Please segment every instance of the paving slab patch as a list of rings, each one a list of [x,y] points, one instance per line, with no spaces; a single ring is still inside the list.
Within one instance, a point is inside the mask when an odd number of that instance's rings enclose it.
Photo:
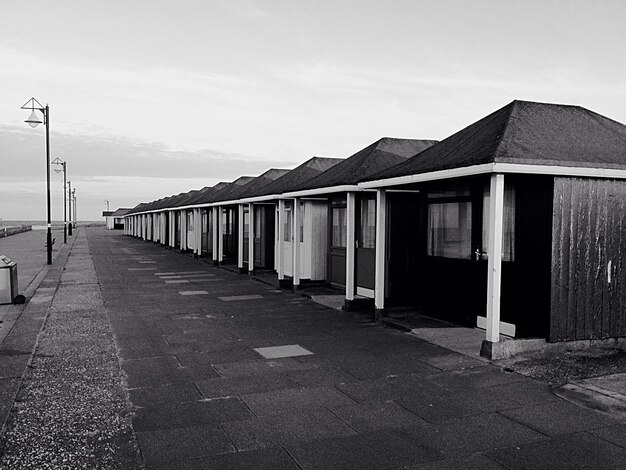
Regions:
[[[243,295],[221,296],[217,298],[225,302],[236,301],[241,301],[254,300],[263,299],[263,295],[254,294],[252,295]]]
[[[291,357],[307,355],[311,355],[314,353],[296,344],[292,345],[274,346],[268,347],[254,348],[254,352],[255,351],[262,356],[267,359],[271,359]]]

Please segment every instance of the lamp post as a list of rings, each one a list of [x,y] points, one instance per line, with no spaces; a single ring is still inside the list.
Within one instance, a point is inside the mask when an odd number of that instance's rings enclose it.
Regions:
[[[52,245],[51,222],[50,184],[50,157],[49,134],[49,105],[44,106],[33,97],[24,104],[21,109],[31,110],[31,114],[25,122],[29,124],[33,128],[42,123],[38,115],[35,111],[40,111],[43,115],[43,123],[45,124],[46,134],[46,164],[47,186],[47,241],[46,245],[47,249],[47,264],[52,265]]]
[[[62,161],[57,157],[52,163],[56,165],[61,165],[63,169],[56,169],[54,170],[56,173],[63,172],[63,178],[64,200],[64,244],[68,243],[67,242],[67,192],[66,169],[66,162]]]
[[[72,237],[72,232],[73,228],[72,223],[72,198],[71,196],[72,192],[71,185],[71,181],[68,181],[68,190],[69,188],[68,194],[69,196],[68,201],[69,209],[68,207],[69,216],[69,220],[68,235]]]
[[[77,199],[75,193],[76,193],[76,189],[75,187],[72,191],[73,204],[74,216],[74,222],[76,225],[77,221]]]

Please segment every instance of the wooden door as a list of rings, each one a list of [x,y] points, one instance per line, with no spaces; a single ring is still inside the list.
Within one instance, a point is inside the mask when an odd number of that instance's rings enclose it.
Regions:
[[[346,268],[347,218],[347,202],[345,198],[332,200],[329,215],[329,246],[328,275],[328,281],[334,285],[344,287],[346,282]]]
[[[373,297],[375,280],[376,228],[376,199],[375,194],[366,194],[357,198],[356,211],[356,236],[355,259],[355,281],[357,294],[369,297]]]

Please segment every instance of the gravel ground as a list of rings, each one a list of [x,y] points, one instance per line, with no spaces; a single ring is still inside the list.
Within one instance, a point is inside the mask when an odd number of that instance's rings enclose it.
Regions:
[[[87,246],[84,235],[76,243],[66,265],[67,272],[54,298],[48,320],[40,337],[36,352],[18,395],[7,430],[2,438],[0,469],[128,469],[142,468],[134,435],[131,426],[130,406],[123,384],[123,379],[112,334],[91,258],[80,245]]]
[[[548,354],[542,353],[522,356],[497,362],[498,365],[511,369],[523,375],[535,378],[554,386],[559,386],[574,381],[626,372],[626,351],[622,349],[601,349],[591,348],[583,351],[571,351]]]

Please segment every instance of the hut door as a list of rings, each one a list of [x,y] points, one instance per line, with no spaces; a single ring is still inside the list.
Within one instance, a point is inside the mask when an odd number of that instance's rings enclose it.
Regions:
[[[341,286],[345,286],[346,272],[346,257],[347,229],[346,225],[347,209],[347,202],[345,198],[331,201],[330,222],[330,240],[329,261],[328,266],[329,274],[328,278],[331,284]]]
[[[374,284],[375,280],[375,254],[376,212],[376,202],[375,195],[368,195],[358,198],[356,210],[356,247],[355,252],[356,286],[357,294],[369,297],[373,297]]]
[[[255,212],[254,221],[254,241],[255,245],[254,249],[255,267],[264,268],[270,268],[274,260],[275,242],[275,211],[273,205],[254,205]]]

